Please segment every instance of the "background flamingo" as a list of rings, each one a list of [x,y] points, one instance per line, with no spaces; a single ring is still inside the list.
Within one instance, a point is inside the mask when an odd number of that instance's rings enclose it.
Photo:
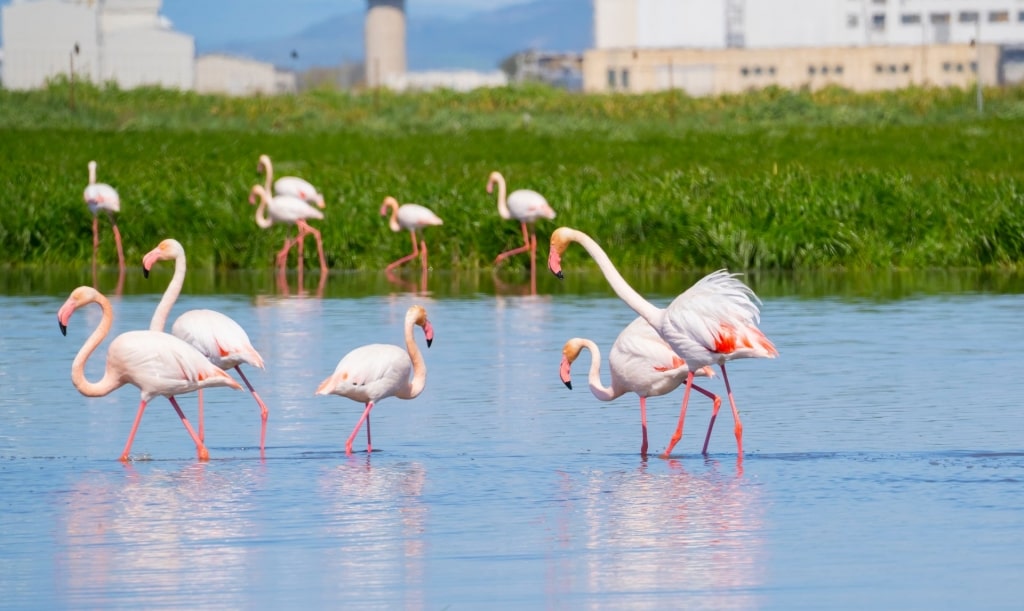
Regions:
[[[123,273],[125,269],[125,264],[120,233],[113,214],[120,212],[120,200],[117,192],[110,184],[96,182],[96,171],[97,165],[96,161],[88,161],[89,182],[83,193],[83,197],[93,215],[93,266],[95,270],[99,243],[98,216],[99,212],[105,212],[110,220],[115,239],[119,263],[119,270]]]
[[[280,177],[275,181],[273,177],[273,168],[269,155],[263,154],[258,158],[257,173],[265,172],[265,189],[268,194],[281,195],[289,195],[316,205],[321,209],[325,208],[324,196],[310,183],[304,179],[293,176]],[[303,266],[304,256],[304,236],[300,231],[297,237],[299,267]]]
[[[345,453],[351,455],[353,441],[365,420],[367,430],[367,451],[372,452],[370,425],[370,413],[375,404],[383,398],[394,396],[403,399],[413,399],[422,392],[426,381],[426,365],[414,338],[413,327],[417,325],[423,328],[428,349],[433,341],[433,330],[424,308],[416,304],[407,310],[404,325],[405,349],[389,344],[370,344],[359,347],[351,351],[340,360],[333,374],[323,381],[317,389],[316,395],[336,394],[366,404],[363,413],[346,442]]]
[[[255,216],[256,223],[260,228],[267,229],[275,223],[297,225],[299,232],[296,240],[286,238],[284,246],[276,255],[276,265],[283,270],[286,265],[288,253],[293,246],[301,243],[305,235],[313,235],[317,243],[321,274],[327,274],[327,268],[324,256],[321,234],[307,223],[308,219],[324,219],[323,213],[297,197],[286,195],[270,196],[267,190],[261,185],[253,185],[249,197],[250,204],[255,204],[258,197],[260,201]],[[300,257],[299,269],[302,270],[302,261]],[[265,215],[269,212],[269,218]]]
[[[236,389],[241,388],[226,372],[214,365],[188,343],[171,335],[153,331],[130,331],[119,335],[109,344],[104,375],[98,382],[89,382],[85,377],[84,369],[87,359],[108,334],[113,322],[113,311],[108,299],[92,287],[82,286],[74,290],[59,310],[57,316],[62,334],[66,335],[68,322],[76,309],[91,303],[99,303],[103,313],[101,322],[85,342],[72,363],[71,378],[76,390],[88,397],[104,396],[126,384],[132,384],[141,390],[141,399],[139,408],[120,460],[127,462],[133,440],[148,402],[156,396],[165,396],[170,401],[196,446],[199,460],[208,460],[209,452],[191,427],[174,396],[203,388],[227,386]]]
[[[516,254],[530,252],[530,261],[531,275],[535,276],[536,264],[536,237],[534,229],[534,223],[541,218],[551,220],[555,218],[556,214],[547,201],[540,193],[527,189],[519,189],[514,191],[506,197],[506,183],[502,174],[494,170],[489,176],[486,188],[488,193],[492,193],[494,184],[498,186],[497,201],[499,215],[504,219],[513,219],[520,222],[524,241],[524,245],[501,253],[495,258],[495,266],[505,259]]]
[[[241,369],[243,363],[264,370],[264,361],[241,326],[231,318],[217,311],[206,309],[193,309],[185,312],[178,316],[172,327],[172,334],[190,344],[220,369],[235,369],[253,396],[260,410],[261,418],[260,446],[261,454],[265,448],[265,439],[269,410]],[[147,278],[154,263],[161,260],[175,260],[174,274],[153,315],[150,326],[150,331],[163,331],[172,308],[182,289],[187,267],[184,248],[176,239],[166,239],[143,257],[144,274]],[[205,441],[203,389],[198,390],[199,439]]]
[[[646,455],[648,448],[646,409],[646,398],[670,393],[686,380],[689,370],[684,361],[677,356],[646,321],[639,317],[621,331],[612,346],[608,360],[611,377],[611,387],[604,386],[600,376],[601,353],[596,343],[587,338],[575,338],[568,340],[564,346],[560,372],[561,381],[571,390],[571,366],[584,348],[591,351],[591,363],[588,379],[591,393],[600,401],[611,401],[630,391],[639,396],[642,431],[641,455]],[[721,405],[721,398],[695,384],[692,387],[713,400],[715,414]],[[710,367],[704,367],[695,375],[711,377],[715,374]],[[704,452],[712,429],[709,425]]]
[[[439,226],[444,223],[433,211],[421,205],[411,203],[399,205],[396,199],[391,196],[386,196],[380,209],[381,216],[386,216],[390,208],[389,228],[394,232],[408,230],[411,235],[413,250],[411,254],[400,258],[387,266],[385,271],[390,271],[396,267],[419,256],[421,260],[422,270],[426,271],[428,267],[427,262],[428,256],[427,245],[424,239],[417,243],[417,234],[422,228],[430,226]]]
[[[742,457],[742,426],[732,393],[725,366],[726,361],[739,358],[775,358],[779,352],[757,327],[760,317],[759,300],[751,289],[724,269],[709,274],[673,300],[667,308],[659,308],[645,299],[624,280],[601,247],[586,233],[563,226],[552,234],[548,268],[562,279],[561,256],[571,242],[577,242],[591,255],[617,295],[650,324],[669,345],[690,366],[679,422],[665,453],[666,457],[681,437],[689,395],[695,370],[717,363],[721,369],[734,418],[738,453]]]

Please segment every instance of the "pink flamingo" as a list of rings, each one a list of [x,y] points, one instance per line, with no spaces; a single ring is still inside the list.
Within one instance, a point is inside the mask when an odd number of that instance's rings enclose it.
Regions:
[[[94,217],[92,226],[94,239],[93,244],[94,249],[93,264],[94,270],[96,265],[99,242],[98,215],[101,211],[106,213],[111,222],[119,260],[119,269],[122,274],[125,270],[125,265],[121,237],[113,214],[120,212],[120,200],[117,192],[110,184],[96,182],[96,171],[97,165],[96,161],[88,161],[89,182],[83,193],[83,197]]]
[[[611,387],[604,386],[600,377],[601,353],[596,343],[589,339],[575,338],[568,340],[564,346],[560,372],[561,381],[571,390],[571,366],[585,347],[591,351],[591,366],[589,372],[589,384],[592,394],[601,401],[611,401],[630,391],[639,396],[642,431],[641,455],[646,457],[648,446],[646,410],[646,398],[670,393],[686,380],[689,370],[685,362],[671,351],[668,345],[646,321],[638,317],[619,334],[612,346],[608,360],[611,377]],[[716,413],[721,404],[721,398],[694,383],[693,388],[712,399]],[[712,367],[705,367],[695,373],[699,376],[714,377]],[[712,432],[709,425],[707,436]]]
[[[57,316],[62,334],[66,335],[68,322],[76,309],[91,303],[98,303],[102,309],[102,320],[78,352],[72,364],[71,379],[76,389],[84,396],[93,397],[105,396],[126,384],[132,384],[141,390],[141,402],[120,461],[128,461],[131,447],[145,408],[150,400],[157,396],[166,396],[177,413],[196,446],[199,460],[209,460],[209,452],[192,428],[177,402],[174,396],[209,387],[241,388],[226,372],[214,365],[188,343],[169,334],[151,331],[131,331],[120,334],[108,346],[104,376],[97,383],[86,380],[84,370],[86,361],[108,334],[113,322],[113,311],[108,299],[96,290],[82,285],[73,291],[59,310]]]
[[[258,197],[260,202],[255,215],[256,224],[265,230],[275,223],[296,225],[300,231],[294,241],[287,237],[283,248],[276,254],[276,265],[283,270],[286,265],[287,255],[291,248],[297,244],[301,244],[306,235],[313,235],[317,243],[321,273],[326,275],[327,271],[324,255],[321,234],[307,223],[308,219],[324,219],[323,213],[297,197],[286,195],[270,196],[267,190],[261,185],[253,185],[249,197],[250,204],[255,204]],[[300,270],[303,265],[300,259]],[[269,219],[265,214],[269,212]]]
[[[681,437],[690,389],[693,384],[694,372],[708,365],[718,364],[722,372],[735,422],[734,432],[737,440],[738,453],[742,458],[742,426],[725,368],[726,361],[741,358],[774,358],[779,354],[774,346],[757,327],[760,317],[759,300],[751,289],[725,270],[720,270],[707,275],[673,300],[667,308],[659,308],[645,299],[624,280],[601,247],[588,234],[563,226],[552,234],[548,268],[562,279],[561,256],[571,242],[577,242],[591,255],[618,296],[650,324],[669,345],[690,367],[679,421],[675,432],[663,456],[668,456]],[[712,416],[712,425],[717,415],[715,411]]]
[[[250,391],[260,409],[261,417],[260,448],[262,454],[265,448],[265,439],[269,410],[241,369],[243,363],[264,370],[264,361],[241,326],[231,318],[217,311],[206,309],[193,309],[185,312],[178,316],[172,327],[172,334],[190,344],[218,367],[225,370],[234,368]],[[154,263],[161,260],[175,260],[174,274],[152,317],[149,330],[160,332],[164,330],[170,312],[182,289],[187,267],[184,248],[176,239],[166,239],[143,257],[143,272],[147,278]],[[199,439],[205,441],[203,389],[198,390]]]
[[[263,154],[258,158],[257,173],[265,172],[265,190],[276,195],[289,195],[316,205],[321,209],[325,208],[324,196],[310,183],[304,179],[293,176],[280,177],[275,181],[273,177],[273,168],[269,155]],[[304,260],[303,248],[304,244],[304,235],[300,232],[297,239],[299,264],[301,268]]]
[[[365,420],[367,430],[367,451],[372,452],[370,428],[370,413],[376,403],[384,398],[393,396],[402,399],[413,399],[421,393],[425,385],[427,372],[423,357],[414,339],[413,328],[415,324],[423,328],[428,349],[433,341],[433,330],[423,306],[413,305],[406,311],[404,326],[405,349],[389,344],[370,344],[353,349],[340,360],[333,374],[324,380],[317,389],[316,395],[336,394],[366,404],[362,415],[346,442],[345,449],[347,455],[351,455],[353,441]]]
[[[553,220],[556,214],[547,201],[540,193],[527,189],[519,189],[514,191],[506,197],[506,183],[502,174],[494,170],[489,176],[486,188],[488,193],[492,193],[494,184],[498,185],[497,202],[499,214],[503,219],[513,219],[520,222],[524,241],[524,245],[501,253],[495,258],[495,266],[505,259],[516,254],[526,252],[530,253],[531,276],[535,276],[536,264],[536,237],[534,229],[534,223],[541,218]]]
[[[395,198],[391,196],[386,196],[380,209],[381,216],[386,216],[390,208],[389,228],[394,232],[408,230],[411,235],[413,249],[412,253],[393,262],[386,267],[386,271],[390,271],[396,267],[419,256],[421,260],[422,269],[424,273],[428,268],[427,263],[428,254],[426,240],[421,238],[417,243],[417,233],[425,227],[442,225],[443,221],[431,210],[421,205],[409,203],[400,206]]]

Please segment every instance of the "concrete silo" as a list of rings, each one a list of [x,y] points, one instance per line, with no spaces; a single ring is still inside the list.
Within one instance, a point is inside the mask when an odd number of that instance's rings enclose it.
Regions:
[[[369,87],[389,86],[406,73],[406,31],[405,0],[368,0],[364,37],[365,43],[365,64],[366,82]]]

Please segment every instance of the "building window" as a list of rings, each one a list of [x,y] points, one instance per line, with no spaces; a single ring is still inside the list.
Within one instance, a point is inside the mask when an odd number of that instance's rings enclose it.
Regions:
[[[880,74],[884,72],[884,68],[882,64],[875,64],[874,68],[876,74]]]
[[[978,65],[976,61],[971,61],[969,65],[970,67],[970,71],[973,73],[977,73],[978,67]]]
[[[774,76],[776,73],[776,69],[774,66],[770,66],[768,69],[768,74]]]
[[[915,25],[921,23],[921,14],[902,14],[901,17],[901,23],[904,25]]]
[[[1009,22],[1009,12],[1004,10],[1000,11],[990,11],[988,15],[988,21],[994,23],[1002,23]]]
[[[897,66],[894,64],[890,64],[888,67],[888,72],[893,74],[897,73]]]
[[[857,28],[859,25],[859,16],[855,14],[848,14],[846,22],[848,28]]]
[[[902,66],[902,72],[905,73],[909,73],[910,71],[910,67],[909,63],[904,63]]]
[[[942,70],[945,72],[950,72],[952,68],[952,66],[951,62],[943,62],[942,66]]]
[[[745,66],[742,66],[740,70],[741,75],[745,77],[749,75],[749,68]]]
[[[839,75],[843,75],[844,69],[842,65],[836,65],[834,69],[835,74]]]
[[[930,16],[930,23],[935,25],[950,24],[950,13],[932,13]]]
[[[883,30],[885,27],[885,17],[886,17],[884,13],[879,13],[877,14],[873,14],[871,20],[871,25],[872,29],[877,30]]]
[[[816,67],[812,65],[808,66],[807,71],[809,76],[814,76],[816,73]]]
[[[607,74],[607,84],[610,89],[614,89],[616,86],[616,71],[613,69],[608,69]]]
[[[829,73],[829,69],[827,65],[821,67],[821,73],[822,75],[826,75]]]
[[[961,63],[957,63],[956,66],[956,72],[963,72],[964,68],[963,64]]]
[[[872,0],[872,3],[878,5],[884,5],[886,4],[886,0]]]
[[[1024,22],[1024,11],[1019,11],[1018,14],[1018,21],[1020,22]]]
[[[958,16],[958,21],[961,23],[974,23],[978,21],[979,15],[977,11],[961,11]]]
[[[760,66],[756,66],[754,69],[754,74],[758,76],[760,76],[762,73],[762,69]]]
[[[621,69],[621,78],[620,80],[622,89],[629,89],[630,85],[629,84],[629,69]]]

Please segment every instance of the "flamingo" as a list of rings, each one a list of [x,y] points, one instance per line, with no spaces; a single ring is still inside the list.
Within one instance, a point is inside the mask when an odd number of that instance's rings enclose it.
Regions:
[[[497,171],[492,171],[489,176],[486,188],[488,193],[492,193],[494,184],[498,185],[497,202],[499,214],[503,219],[513,219],[520,222],[524,241],[524,245],[501,253],[495,258],[495,266],[505,259],[513,255],[525,252],[530,252],[531,275],[535,275],[536,263],[536,237],[534,229],[534,223],[541,218],[553,220],[556,214],[547,201],[540,193],[527,189],[519,189],[514,191],[506,197],[506,183],[502,174]]]
[[[370,428],[370,413],[376,403],[385,398],[393,396],[402,399],[413,399],[421,393],[425,385],[427,372],[423,357],[414,339],[413,325],[422,327],[428,349],[433,342],[433,330],[425,309],[418,305],[413,305],[406,312],[404,324],[405,349],[389,344],[370,344],[353,349],[340,360],[333,374],[324,380],[315,391],[318,396],[335,394],[366,404],[362,415],[346,442],[345,453],[351,456],[353,441],[365,420],[367,430],[367,451],[372,452]]]
[[[96,182],[96,175],[97,161],[88,161],[89,182],[83,193],[83,197],[93,216],[93,266],[95,270],[99,245],[98,212],[105,212],[110,220],[115,239],[119,262],[119,269],[122,274],[125,270],[125,264],[120,233],[113,214],[120,212],[120,200],[117,192],[110,184]]]
[[[648,447],[646,409],[646,398],[668,394],[685,381],[689,370],[684,361],[674,354],[669,346],[645,320],[639,317],[620,332],[611,349],[608,360],[611,376],[611,387],[604,386],[600,376],[601,353],[596,343],[587,338],[572,338],[564,345],[560,373],[561,381],[571,390],[571,365],[585,348],[591,352],[591,366],[589,372],[589,384],[592,394],[601,401],[611,401],[630,391],[639,395],[642,432],[641,456],[646,456]],[[721,404],[721,398],[694,383],[693,388],[712,399],[716,413]],[[711,367],[703,367],[695,375],[713,377],[714,373]],[[710,426],[706,437],[712,433]]]
[[[233,319],[217,311],[206,309],[193,309],[185,312],[178,316],[172,327],[172,334],[190,344],[219,368],[236,370],[256,401],[261,413],[260,453],[265,450],[265,439],[269,410],[241,369],[243,363],[264,370],[264,359],[253,346],[245,330]],[[161,260],[175,260],[174,274],[152,317],[149,330],[160,332],[164,330],[170,312],[182,289],[187,267],[184,248],[176,239],[166,239],[143,257],[143,272],[147,278],[154,263]],[[205,441],[204,428],[203,391],[199,388],[198,395],[199,438]]]
[[[421,260],[422,270],[427,271],[427,244],[423,238],[417,243],[417,233],[423,228],[429,226],[439,226],[444,223],[433,211],[421,205],[410,203],[399,205],[396,199],[391,196],[386,196],[380,209],[381,216],[387,216],[389,207],[392,211],[389,220],[389,227],[394,232],[408,230],[411,235],[413,249],[412,253],[391,263],[386,267],[386,271],[390,271],[396,267],[419,256]]]
[[[298,235],[294,241],[287,237],[283,248],[276,254],[276,264],[283,270],[286,264],[288,252],[296,243],[301,244],[306,235],[313,235],[317,243],[321,274],[327,274],[327,267],[325,261],[321,236],[320,232],[309,225],[307,219],[324,219],[322,212],[297,197],[286,195],[270,196],[266,188],[261,185],[253,185],[249,197],[250,204],[255,204],[258,197],[260,202],[255,215],[256,224],[261,228],[265,229],[276,223],[296,225],[299,230]],[[270,216],[264,216],[268,211]],[[300,258],[300,269],[302,263]]]
[[[120,460],[128,462],[130,449],[145,409],[150,400],[157,396],[167,396],[196,446],[199,460],[209,460],[209,452],[189,423],[174,396],[209,387],[241,388],[225,371],[214,365],[193,347],[179,338],[161,332],[149,331],[131,331],[120,334],[108,346],[104,376],[96,383],[86,380],[84,371],[86,361],[108,334],[113,323],[113,311],[109,300],[97,290],[87,286],[80,286],[73,291],[57,313],[60,330],[66,336],[68,322],[76,309],[91,303],[98,303],[102,309],[102,320],[77,353],[71,368],[72,383],[81,394],[88,397],[105,396],[126,384],[132,384],[141,390],[141,402]]]
[[[325,208],[324,196],[310,183],[304,179],[293,176],[285,176],[273,181],[273,167],[269,155],[261,154],[258,159],[257,173],[265,172],[265,190],[276,195],[289,195],[316,205],[321,209]],[[304,241],[301,231],[298,237],[298,259],[302,267],[304,259],[303,251]]]
[[[774,345],[757,327],[760,319],[760,301],[751,289],[726,270],[719,270],[707,275],[673,300],[667,308],[660,308],[647,301],[625,281],[602,248],[586,233],[567,227],[560,227],[552,234],[548,266],[557,277],[562,278],[561,256],[571,242],[578,242],[596,262],[612,288],[621,299],[650,324],[669,345],[690,367],[680,415],[676,430],[663,456],[668,456],[681,437],[687,404],[695,372],[708,365],[717,364],[722,372],[735,423],[734,433],[737,441],[738,455],[742,457],[742,426],[725,367],[727,361],[739,358],[773,358],[779,355]],[[712,425],[718,414],[713,412]]]

